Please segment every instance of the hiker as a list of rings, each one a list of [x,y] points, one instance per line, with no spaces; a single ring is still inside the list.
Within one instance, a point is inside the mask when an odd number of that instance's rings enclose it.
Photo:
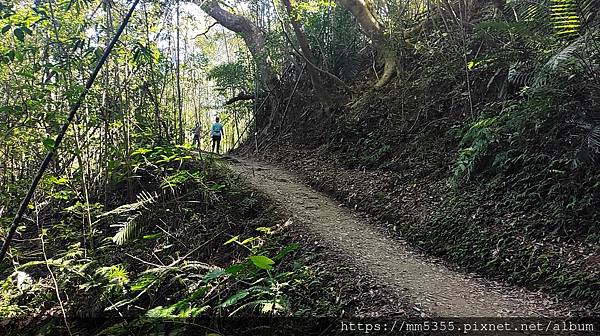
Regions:
[[[192,130],[193,136],[193,141],[192,145],[195,146],[197,142],[197,147],[200,151],[201,139],[201,131],[202,131],[201,127],[201,123],[197,122],[195,126]]]
[[[219,154],[220,143],[221,139],[224,135],[223,129],[223,125],[219,122],[219,117],[216,117],[215,120],[211,128],[212,146],[212,151],[215,152],[215,144],[216,146],[216,153]]]

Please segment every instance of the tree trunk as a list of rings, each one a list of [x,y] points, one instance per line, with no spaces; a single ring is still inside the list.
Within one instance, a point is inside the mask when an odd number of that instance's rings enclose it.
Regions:
[[[274,88],[278,81],[272,70],[271,62],[265,50],[266,38],[263,32],[253,23],[248,18],[234,14],[223,9],[216,0],[210,0],[202,2],[198,0],[194,0],[206,13],[224,27],[236,33],[240,34],[253,57],[256,63],[262,82],[270,89]]]
[[[179,0],[177,0],[176,7],[176,49],[175,53],[176,63],[176,87],[177,95],[176,99],[177,103],[177,114],[179,126],[179,144],[184,144],[185,136],[183,125],[183,114],[182,101],[181,82],[180,49],[180,4]]]
[[[361,28],[368,37],[372,39],[380,55],[383,59],[384,65],[384,70],[383,74],[378,81],[375,86],[377,88],[381,87],[389,82],[396,73],[397,69],[396,61],[397,55],[395,51],[388,44],[383,28],[375,16],[370,0],[334,0],[338,3],[352,14],[357,21]]]
[[[315,58],[310,48],[308,41],[301,28],[300,22],[297,21],[293,15],[290,0],[281,0],[281,1],[285,7],[302,53],[306,59],[308,73],[315,93],[321,102],[328,106],[330,105],[330,98],[322,83],[318,70],[315,66],[317,63]]]

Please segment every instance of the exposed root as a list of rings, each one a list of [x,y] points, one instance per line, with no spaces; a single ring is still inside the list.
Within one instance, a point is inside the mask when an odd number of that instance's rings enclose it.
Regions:
[[[395,76],[397,72],[396,53],[391,49],[386,47],[382,47],[381,50],[382,56],[384,60],[384,72],[375,85],[375,89],[378,89],[389,83],[391,79]]]

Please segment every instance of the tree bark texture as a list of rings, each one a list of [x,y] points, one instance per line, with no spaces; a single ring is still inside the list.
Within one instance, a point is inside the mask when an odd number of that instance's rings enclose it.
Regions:
[[[247,18],[230,12],[222,8],[216,0],[202,1],[195,0],[194,2],[199,5],[206,13],[224,27],[240,35],[243,39],[247,47],[255,60],[262,81],[270,90],[274,87],[278,81],[272,70],[271,62],[265,50],[266,40],[265,34],[253,23]]]
[[[397,71],[397,54],[390,46],[385,36],[383,27],[377,19],[372,9],[372,5],[370,0],[334,0],[351,13],[357,21],[359,25],[364,32],[373,42],[383,60],[384,66],[384,70],[383,74],[375,85],[376,89],[388,83]]]
[[[291,5],[290,0],[280,0],[285,7],[301,51],[307,61],[307,69],[313,88],[315,94],[323,104],[330,105],[330,98],[328,93],[323,86],[322,81],[319,75],[319,72],[315,65],[317,64],[316,59],[312,52],[308,41],[302,30],[300,22],[294,17]]]

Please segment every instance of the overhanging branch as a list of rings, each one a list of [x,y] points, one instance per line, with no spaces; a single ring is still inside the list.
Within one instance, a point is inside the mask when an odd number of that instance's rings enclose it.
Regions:
[[[208,34],[211,29],[212,28],[219,23],[216,21],[209,25],[203,33],[198,34],[193,38],[196,39],[201,36],[205,36],[206,38],[206,34]]]
[[[253,94],[250,94],[242,92],[240,92],[237,96],[233,97],[226,101],[224,105],[229,105],[234,103],[238,101],[251,100],[256,98],[257,97]]]

